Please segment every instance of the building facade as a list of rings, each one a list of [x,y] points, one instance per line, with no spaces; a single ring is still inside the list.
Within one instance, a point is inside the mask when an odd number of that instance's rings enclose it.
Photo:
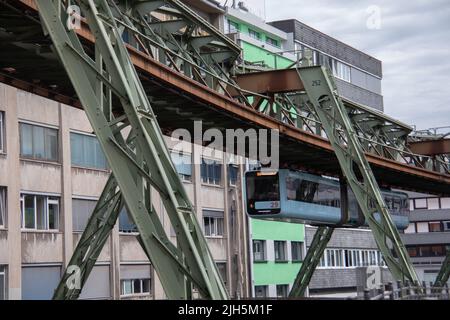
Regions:
[[[450,248],[450,198],[443,198],[415,193],[410,193],[410,205],[411,213],[409,226],[402,235],[403,240],[418,274],[420,280],[428,283],[434,282],[444,260],[447,252]]]
[[[1,125],[0,188],[0,297],[11,299],[50,299],[95,206],[110,173],[106,161],[84,111],[58,103],[0,83],[0,121]],[[202,225],[210,248],[230,295],[244,297],[248,296],[246,263],[248,249],[245,216],[242,211],[240,189],[243,167],[227,162],[228,157],[220,153],[212,153],[206,159],[201,149],[188,145],[183,147],[183,152],[172,152],[172,156]],[[105,246],[81,295],[81,299],[108,299],[151,298],[160,299],[165,297],[157,276],[136,238],[136,228],[124,209],[119,220]],[[165,214],[162,203],[154,192],[153,203],[167,232],[175,243],[175,235]],[[180,142],[166,137],[169,148]]]
[[[380,111],[384,110],[382,91],[381,87],[382,73],[382,63],[377,59],[319,31],[297,20],[287,20],[272,22],[270,24],[286,32],[293,39],[294,43],[295,52],[302,54],[307,50],[312,50],[312,63],[328,66],[333,72],[340,95],[344,98],[352,102],[373,108]]]

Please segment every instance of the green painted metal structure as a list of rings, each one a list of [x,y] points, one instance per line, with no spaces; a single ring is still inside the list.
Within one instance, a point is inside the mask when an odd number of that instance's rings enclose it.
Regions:
[[[313,275],[315,270],[320,262],[327,245],[331,238],[334,231],[334,228],[326,226],[322,226],[318,228],[315,234],[301,268],[296,278],[290,293],[288,297],[294,298],[299,297],[303,297],[305,294],[308,286]]]
[[[391,216],[383,198],[380,189],[366,157],[346,108],[338,94],[333,78],[328,69],[320,67],[297,68],[298,73],[304,85],[307,98],[304,102],[312,107],[319,119],[338,159],[340,166],[348,184],[354,193],[366,221],[372,232],[385,261],[394,277],[403,281],[407,280],[417,284],[419,281],[407,251],[393,222]]]
[[[44,28],[49,34],[97,136],[111,168],[112,174],[83,234],[60,284],[55,292],[54,299],[74,299],[78,297],[124,204],[127,208],[139,231],[139,240],[156,271],[169,299],[186,299],[192,297],[192,284],[196,287],[203,298],[226,299],[228,296],[204,237],[193,208],[173,164],[147,97],[131,61],[109,3],[103,0],[78,2],[95,38],[95,58],[91,57],[85,50],[74,31],[68,31],[64,23],[68,18],[61,1],[38,0],[37,3]],[[152,206],[150,197],[152,188],[159,193],[177,236],[178,247],[173,246],[165,232],[157,214]],[[73,285],[73,276],[80,276],[80,286]],[[74,274],[73,266],[80,268]],[[140,5],[145,2],[134,3]]]
[[[253,108],[303,130],[327,137],[331,143],[348,184],[352,189],[388,266],[396,279],[417,282],[417,277],[397,231],[394,226],[364,152],[426,168],[429,159],[411,153],[406,147],[406,139],[411,130],[397,121],[341,99],[329,71],[321,67],[297,67],[298,74],[305,88],[304,92],[272,95],[248,92],[239,88],[231,76],[241,49],[236,44],[178,0],[152,1],[137,1],[78,0],[69,3],[80,5],[86,23],[95,39],[94,48],[85,45],[74,30],[68,30],[66,26],[68,1],[54,0],[36,0],[41,20],[84,108],[111,168],[112,174],[68,265],[78,267],[79,271],[67,270],[55,294],[54,299],[77,299],[117,219],[118,214],[125,204],[138,229],[140,242],[155,269],[169,299],[190,299],[194,285],[201,297],[209,299],[228,299],[227,294],[203,235],[194,211],[172,162],[148,98],[127,51],[128,45],[209,88],[241,102],[245,107]],[[177,246],[172,244],[165,233],[160,220],[151,203],[151,191],[159,193],[177,236]],[[301,294],[315,267],[317,253],[324,249],[330,230],[322,230],[327,236],[318,236],[316,255],[311,257],[312,265],[300,271],[294,296]],[[81,286],[74,286],[73,277],[80,275]],[[160,15],[170,15],[172,19],[161,21]],[[229,88],[237,89],[237,96],[230,95]],[[442,163],[442,170],[448,172],[448,164]],[[129,39],[126,44],[123,39],[126,35]]]
[[[440,287],[444,286],[445,283],[447,283],[450,277],[450,248],[448,248],[446,257],[442,265],[434,284],[434,287]]]

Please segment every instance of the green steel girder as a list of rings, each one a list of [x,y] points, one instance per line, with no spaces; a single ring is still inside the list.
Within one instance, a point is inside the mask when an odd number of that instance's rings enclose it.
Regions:
[[[380,189],[361,145],[354,127],[348,115],[346,108],[338,94],[333,78],[329,70],[322,67],[296,68],[303,84],[311,106],[317,115],[338,159],[342,172],[355,195],[367,223],[373,234],[377,244],[394,278],[403,281],[408,280],[414,283],[418,283],[418,279],[406,249],[394,224],[391,216],[382,196]]]
[[[434,284],[434,287],[442,287],[448,282],[450,275],[450,247],[448,247],[446,257],[442,265]]]
[[[191,297],[191,283],[195,285],[202,297],[212,299],[226,299],[228,296],[197,220],[196,215],[173,164],[147,97],[130,58],[108,3],[104,0],[87,0],[77,1],[95,38],[96,55],[93,59],[85,52],[75,32],[66,30],[65,22],[67,17],[61,1],[36,0],[44,29],[49,34],[55,49],[76,91],[111,168],[113,176],[104,191],[103,195],[116,194],[121,202],[108,211],[108,224],[99,224],[104,208],[111,208],[111,205],[98,205],[82,237],[83,240],[93,238],[97,240],[89,248],[89,262],[84,261],[87,242],[82,241],[76,249],[72,261],[82,270],[83,282],[88,278],[89,272],[111,229],[111,223],[117,216],[123,200],[139,232],[139,240],[159,277],[167,296],[171,299],[183,299]],[[158,217],[151,204],[150,193],[151,188],[159,193],[176,235],[178,247],[173,246],[168,238]],[[78,297],[80,290],[64,290],[65,283],[61,283],[54,299],[73,299]]]
[[[297,275],[289,295],[290,298],[297,298],[304,297],[306,290],[315,271],[331,238],[334,231],[334,228],[326,226],[320,226],[316,231],[313,239],[305,257],[302,263],[302,265]]]

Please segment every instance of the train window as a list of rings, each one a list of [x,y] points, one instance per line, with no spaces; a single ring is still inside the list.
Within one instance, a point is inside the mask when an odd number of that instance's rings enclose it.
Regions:
[[[259,176],[247,175],[247,197],[249,201],[259,201],[263,202],[270,201],[280,201],[279,182],[278,175],[263,175]]]
[[[287,196],[288,200],[298,201],[317,204],[326,206],[335,207],[340,207],[340,187],[336,185],[336,186],[326,183],[320,183],[292,177],[288,177],[286,180]]]

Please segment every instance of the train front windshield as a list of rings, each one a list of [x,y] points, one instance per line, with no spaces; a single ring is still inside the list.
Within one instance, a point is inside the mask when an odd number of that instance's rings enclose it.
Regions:
[[[280,194],[279,177],[278,173],[250,172],[246,174],[246,185],[247,207],[247,212],[251,215],[276,214],[280,212]]]

